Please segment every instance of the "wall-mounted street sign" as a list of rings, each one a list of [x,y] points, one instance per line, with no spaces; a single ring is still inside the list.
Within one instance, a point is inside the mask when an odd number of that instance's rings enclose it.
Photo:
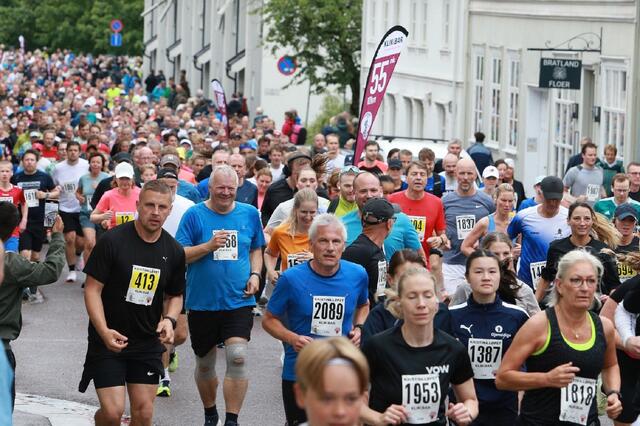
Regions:
[[[554,89],[552,88],[562,89],[579,90],[581,86],[581,80],[582,60],[551,58],[541,58],[540,63],[539,88]]]

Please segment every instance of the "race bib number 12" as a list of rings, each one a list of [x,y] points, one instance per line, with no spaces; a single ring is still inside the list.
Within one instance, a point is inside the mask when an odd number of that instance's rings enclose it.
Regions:
[[[116,212],[116,225],[121,225],[128,222],[133,221],[135,217],[135,212]]]
[[[438,374],[425,374],[423,375],[402,375],[402,403],[409,413],[407,424],[422,424],[434,422],[438,417],[441,395],[440,383]]]

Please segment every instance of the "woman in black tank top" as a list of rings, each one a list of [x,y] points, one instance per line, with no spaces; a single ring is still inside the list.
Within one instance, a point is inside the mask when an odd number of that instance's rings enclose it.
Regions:
[[[526,391],[521,406],[518,424],[523,426],[582,425],[595,426],[599,424],[596,406],[596,383],[598,375],[602,373],[603,389],[607,395],[607,415],[611,418],[617,417],[623,408],[619,397],[620,379],[615,352],[615,332],[612,324],[607,318],[601,318],[589,311],[598,283],[602,276],[602,265],[597,258],[583,250],[573,250],[560,259],[550,308],[534,316],[519,330],[504,358],[495,379],[498,389]],[[520,371],[523,364],[528,368],[526,372]]]

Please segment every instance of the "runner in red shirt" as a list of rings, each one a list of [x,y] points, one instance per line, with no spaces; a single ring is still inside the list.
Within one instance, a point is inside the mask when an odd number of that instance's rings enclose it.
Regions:
[[[417,161],[412,161],[407,170],[407,178],[408,188],[404,191],[391,194],[388,196],[388,200],[399,205],[404,213],[408,216],[417,231],[425,253],[430,253],[430,248],[436,248],[448,246],[449,242],[445,234],[446,225],[442,201],[437,197],[424,191],[427,178],[427,168],[424,163]]]
[[[26,228],[27,221],[28,207],[26,203],[22,189],[11,184],[10,180],[13,175],[13,167],[10,161],[2,160],[4,161],[0,161],[0,202],[10,202],[18,207],[21,212],[21,220],[18,226],[14,229],[10,239],[5,242],[5,249],[8,251],[13,251],[18,252],[18,244],[20,232]]]

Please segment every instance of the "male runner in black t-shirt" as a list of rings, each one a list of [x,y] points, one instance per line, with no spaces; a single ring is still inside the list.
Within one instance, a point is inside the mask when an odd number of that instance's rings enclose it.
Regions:
[[[158,380],[163,371],[161,356],[165,350],[164,343],[172,343],[177,317],[182,309],[185,280],[185,257],[183,248],[161,227],[171,211],[172,195],[168,186],[160,181],[151,181],[144,186],[140,194],[137,210],[138,218],[132,222],[121,225],[107,232],[98,242],[86,267],[85,302],[90,319],[87,356],[80,389],[83,393],[92,378],[101,404],[95,415],[96,425],[118,424],[124,411],[125,383],[128,390],[131,408],[132,424],[151,424]]]

